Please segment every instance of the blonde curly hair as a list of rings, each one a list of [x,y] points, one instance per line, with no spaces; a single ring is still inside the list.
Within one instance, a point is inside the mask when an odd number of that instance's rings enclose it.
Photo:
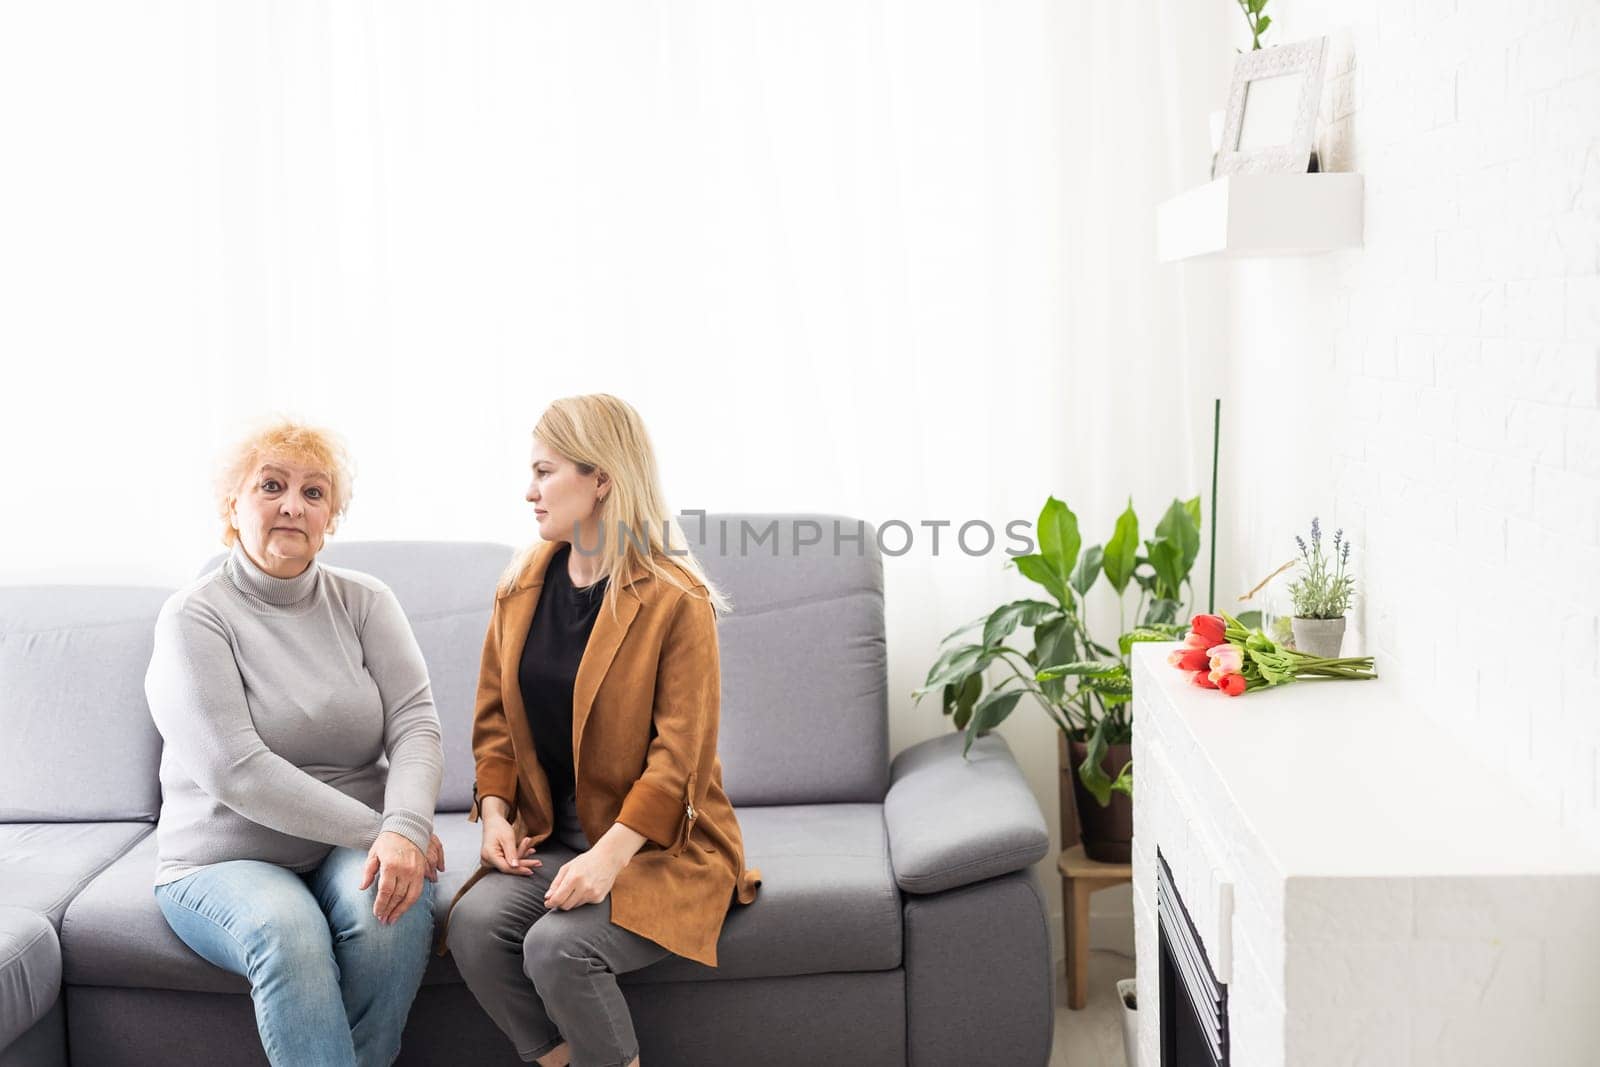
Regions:
[[[230,549],[239,537],[231,522],[232,512],[243,484],[266,460],[276,458],[319,467],[332,481],[331,519],[327,532],[332,533],[346,511],[352,498],[354,471],[350,455],[343,441],[332,431],[289,418],[278,417],[249,432],[229,449],[218,472],[215,487],[218,510],[222,523],[222,541]]]

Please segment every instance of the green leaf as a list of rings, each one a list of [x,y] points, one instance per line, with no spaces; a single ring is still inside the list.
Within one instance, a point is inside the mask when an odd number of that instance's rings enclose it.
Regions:
[[[1062,575],[1055,570],[1053,565],[1047,557],[1039,554],[1016,556],[1012,561],[1024,576],[1044,587],[1064,609],[1070,609],[1072,604],[1065,580]]]
[[[1271,26],[1271,20],[1269,16],[1261,15],[1258,19],[1254,28],[1254,34],[1257,39]]]
[[[956,729],[965,729],[969,723],[974,706],[982,690],[982,676],[974,673],[962,684],[955,698],[953,712],[953,721]]]
[[[1099,546],[1094,546],[1083,553],[1071,580],[1071,584],[1081,597],[1085,596],[1101,572],[1103,555],[1103,549]]]
[[[1171,540],[1160,539],[1146,542],[1150,563],[1155,573],[1156,581],[1154,593],[1157,598],[1177,599],[1180,593],[1183,574],[1181,567],[1181,548]]]
[[[1197,532],[1203,530],[1201,507],[1201,499],[1198,495],[1183,502],[1183,506],[1193,522]]]
[[[1138,535],[1138,521],[1130,499],[1128,506],[1118,519],[1111,539],[1107,543],[1104,550],[1104,571],[1109,582],[1119,596],[1123,593],[1137,565]]]
[[[1078,558],[1081,542],[1077,518],[1064,502],[1052,496],[1047,501],[1039,516],[1039,551],[1050,563],[1056,574],[1064,577],[1072,574]]]
[[[1183,636],[1181,632],[1177,634],[1172,633],[1172,627],[1156,625],[1157,626],[1140,626],[1121,635],[1119,639],[1119,651],[1124,657],[1129,654],[1133,644],[1144,642],[1167,642]]]
[[[1164,541],[1172,543],[1178,550],[1178,581],[1172,584],[1174,590],[1189,573],[1198,555],[1200,543],[1198,516],[1199,500],[1195,497],[1187,504],[1175,499],[1155,529],[1157,542]]]
[[[989,614],[979,616],[946,635],[939,643],[942,645],[974,628],[979,625],[984,623],[990,618]]]
[[[1111,675],[1126,669],[1118,661],[1079,661],[1054,665],[1043,668],[1036,673],[1036,681],[1069,676],[1088,677]]]
[[[966,645],[947,650],[931,667],[923,687],[914,693],[917,701],[933,690],[950,683],[960,681],[970,674],[980,673],[992,660],[995,653],[979,645]]]
[[[1139,622],[1142,627],[1175,624],[1182,606],[1179,600],[1159,597],[1152,600],[1147,606],[1144,619]]]
[[[1102,807],[1109,805],[1112,781],[1100,766],[1108,747],[1105,735],[1107,720],[1102,717],[1096,724],[1087,741],[1087,750],[1085,759],[1078,768],[1078,775],[1080,780]]]
[[[996,727],[1008,717],[1025,691],[1018,689],[989,693],[973,707],[971,719],[967,726],[967,735],[963,750],[964,757],[970,749],[973,740]]]
[[[1112,782],[1110,789],[1114,792],[1120,792],[1132,798],[1133,792],[1133,764],[1131,760],[1121,770],[1116,780]]]
[[[1119,674],[1085,676],[1082,685],[1102,695],[1132,697],[1132,683],[1124,667]]]
[[[1069,617],[1060,614],[1055,619],[1046,620],[1034,629],[1035,646],[1029,661],[1036,665],[1072,661],[1076,656],[1075,634]],[[1046,680],[1041,683],[1042,690],[1053,700],[1059,700],[1064,693],[1065,684],[1059,680]]]
[[[1261,610],[1253,610],[1240,613],[1236,618],[1240,625],[1248,629],[1260,629],[1263,623],[1263,618]]]
[[[1060,610],[1056,605],[1037,600],[1023,599],[1003,605],[990,614],[985,624],[982,644],[991,648],[1003,642],[1020,625],[1033,626],[1041,619]]]

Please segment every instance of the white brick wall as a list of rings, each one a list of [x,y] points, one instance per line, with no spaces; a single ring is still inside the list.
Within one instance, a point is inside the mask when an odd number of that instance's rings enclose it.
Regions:
[[[1295,488],[1281,489],[1287,467],[1267,451],[1237,444],[1261,414],[1234,412],[1233,501],[1224,487],[1223,529],[1237,531],[1229,566],[1240,589],[1293,552],[1291,536],[1316,512],[1328,527],[1345,526],[1362,552],[1360,638],[1410,697],[1537,797],[1550,817],[1600,838],[1600,328],[1600,0],[1515,3],[1500,0],[1275,0],[1275,41],[1331,35],[1320,145],[1327,167],[1366,175],[1366,247],[1303,265],[1246,264],[1234,277],[1235,328],[1231,394],[1260,398],[1261,376],[1269,376],[1271,402],[1293,408],[1308,394],[1339,399],[1312,416],[1319,440],[1297,450]],[[1308,358],[1331,347],[1330,363]]]

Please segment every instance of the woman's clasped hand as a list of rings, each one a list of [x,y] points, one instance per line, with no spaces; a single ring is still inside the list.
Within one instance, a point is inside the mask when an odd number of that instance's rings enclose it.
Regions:
[[[378,889],[374,900],[373,913],[385,926],[395,923],[421,895],[423,881],[438,882],[438,872],[444,869],[444,853],[442,843],[436,835],[431,835],[428,853],[424,853],[412,842],[399,833],[386,831],[379,834],[369,852],[358,889],[365,892],[377,879]]]

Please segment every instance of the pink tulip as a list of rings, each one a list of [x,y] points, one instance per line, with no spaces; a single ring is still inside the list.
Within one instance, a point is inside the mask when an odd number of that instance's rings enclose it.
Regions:
[[[1207,650],[1209,665],[1212,673],[1240,673],[1243,668],[1243,650],[1233,644],[1223,643],[1214,646]]]
[[[1184,644],[1186,648],[1190,648],[1207,649],[1216,643],[1207,636],[1191,631],[1186,636],[1184,640]]]

